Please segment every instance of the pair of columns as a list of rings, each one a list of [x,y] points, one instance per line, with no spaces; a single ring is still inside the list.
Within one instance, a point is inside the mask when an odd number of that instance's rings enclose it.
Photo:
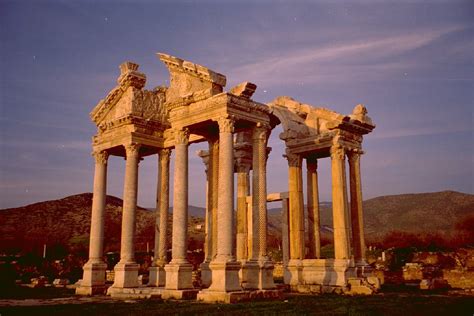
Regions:
[[[365,248],[363,224],[362,198],[360,172],[360,150],[354,150],[346,152],[349,159],[351,204],[349,215],[347,192],[345,161],[346,151],[341,145],[334,145],[331,149],[331,161],[332,183],[334,239],[335,259],[351,259],[351,230],[352,234],[353,253],[355,260],[361,262],[365,261]],[[290,260],[300,260],[305,258],[304,237],[304,224],[302,170],[302,156],[295,154],[287,154],[289,166],[289,195],[290,199],[289,206]],[[308,227],[310,244],[309,253],[309,258],[320,258],[320,225],[317,168],[317,158],[310,155],[307,159]]]
[[[269,130],[266,126],[257,125],[252,132],[252,161],[243,162],[237,159],[237,216],[236,239],[236,260],[241,263],[241,285],[247,289],[265,289],[274,288],[273,279],[273,266],[267,255],[267,220],[266,197],[266,180],[267,142]],[[212,265],[212,260],[216,255],[216,241],[220,239],[216,228],[223,229],[217,220],[221,214],[216,212],[219,208],[215,205],[221,196],[220,192],[218,200],[215,188],[221,188],[221,177],[216,177],[222,167],[220,161],[216,159],[220,152],[218,141],[209,141],[209,154],[199,154],[207,166],[206,171],[208,180],[207,189],[206,235],[205,244],[205,260],[201,266],[201,275],[203,286],[210,286],[211,291],[213,288],[211,282],[220,277],[208,268]],[[250,192],[250,180],[249,173],[253,165],[252,186],[253,205],[247,213],[246,199]]]
[[[91,294],[102,293],[105,289],[105,271],[107,266],[103,259],[104,229],[106,197],[107,165],[109,154],[105,151],[93,153],[95,160],[94,187],[93,192],[89,254],[89,260],[84,266],[83,278],[80,287],[77,288],[76,293],[81,294]],[[135,143],[124,145],[126,153],[126,167],[124,185],[120,260],[115,267],[115,279],[113,287],[134,287],[138,286],[138,271],[139,267],[134,258],[135,250],[134,246],[138,180],[138,166],[140,159],[139,153],[140,145]]]

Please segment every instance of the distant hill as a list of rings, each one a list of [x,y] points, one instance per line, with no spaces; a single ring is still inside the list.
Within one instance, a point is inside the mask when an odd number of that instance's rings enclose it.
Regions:
[[[43,243],[51,245],[60,243],[73,247],[87,248],[89,236],[92,193],[83,193],[58,200],[36,203],[22,207],[0,210],[0,251],[9,248],[28,249],[41,247]],[[474,216],[474,195],[450,191],[443,192],[384,196],[364,201],[364,213],[366,238],[380,238],[391,231],[399,231],[415,233],[439,233],[447,236],[455,229],[456,223],[470,216]],[[118,250],[120,243],[122,200],[112,196],[107,196],[106,205],[105,250]],[[139,207],[137,211],[137,228],[136,247],[137,251],[145,251],[147,242],[152,249],[154,240],[154,211]],[[189,206],[189,238],[202,241],[204,237],[204,208]],[[321,223],[323,236],[330,236],[332,232],[332,219],[331,204],[326,202],[321,204]],[[269,227],[269,234],[279,238],[281,234],[281,209],[275,208],[268,211]],[[169,216],[168,233],[171,234],[172,216]]]
[[[21,207],[0,210],[0,251],[9,248],[29,249],[42,247],[44,243],[49,245],[60,244],[65,244],[70,247],[87,247],[89,239],[92,197],[92,193],[84,193],[57,200],[41,202]],[[106,201],[105,224],[105,251],[120,249],[121,216],[123,201],[117,197],[107,196]],[[154,233],[155,217],[154,212],[138,206],[137,213],[137,223],[136,246],[137,251],[146,250],[147,242],[152,249],[154,241]],[[191,215],[189,223],[190,227],[190,237],[197,239],[202,239],[200,231],[194,228],[201,220]],[[170,214],[168,234],[171,235],[172,216]]]

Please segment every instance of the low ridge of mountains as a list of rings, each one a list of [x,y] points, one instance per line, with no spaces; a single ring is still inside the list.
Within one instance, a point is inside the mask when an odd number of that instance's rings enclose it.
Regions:
[[[469,217],[474,217],[474,195],[451,191],[383,196],[363,201],[366,238],[380,238],[392,231],[399,231],[411,233],[437,233],[448,236],[456,229],[456,224]],[[37,203],[21,207],[0,210],[0,251],[13,248],[28,249],[44,244],[61,244],[69,246],[87,246],[90,227],[90,216],[92,201],[92,193],[84,193],[56,200]],[[120,243],[122,200],[112,196],[106,196],[105,231],[106,250],[117,250]],[[152,245],[154,240],[155,222],[154,212],[145,208],[137,207],[137,225],[136,242],[138,251],[146,249],[146,244]],[[189,238],[202,241],[204,237],[204,220],[205,208],[189,206]],[[281,210],[273,207],[268,213],[269,235],[281,235]],[[321,203],[320,208],[322,232],[328,234],[332,232],[331,203]],[[172,216],[169,216],[169,225],[168,234],[171,234]]]

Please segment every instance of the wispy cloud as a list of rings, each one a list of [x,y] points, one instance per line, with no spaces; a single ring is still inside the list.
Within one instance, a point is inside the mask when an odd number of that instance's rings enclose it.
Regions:
[[[279,56],[275,57],[262,56],[261,60],[231,69],[230,75],[239,78],[251,78],[255,81],[270,84],[281,83],[283,76],[285,83],[298,83],[303,80],[307,83],[327,80],[333,78],[341,79],[350,74],[360,76],[361,72],[376,74],[381,71],[401,69],[407,66],[415,66],[409,62],[398,60],[396,57],[419,48],[426,46],[449,33],[458,31],[463,28],[453,26],[444,29],[419,31],[408,34],[394,35],[387,37],[370,38],[353,40],[338,44],[330,44],[305,47],[300,46],[294,49],[290,49]]]

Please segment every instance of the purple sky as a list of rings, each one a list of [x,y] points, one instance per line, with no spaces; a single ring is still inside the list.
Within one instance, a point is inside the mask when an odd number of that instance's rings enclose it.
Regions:
[[[281,95],[288,95],[305,103],[326,107],[348,115],[357,103],[364,103],[378,128],[364,139],[365,154],[361,162],[364,198],[392,194],[450,190],[474,193],[474,115],[474,1],[301,1],[293,2],[247,1],[167,1],[159,3],[148,1],[4,1],[0,1],[0,79],[1,135],[0,209],[92,191],[93,169],[90,140],[96,129],[87,114],[114,87],[119,64],[127,60],[139,63],[141,71],[147,74],[147,88],[167,84],[168,75],[165,67],[156,57],[155,52],[163,52],[204,65],[227,76],[227,89],[243,81],[253,81],[258,87],[254,99],[266,103]],[[287,163],[281,156],[285,145],[277,138],[282,129],[279,125],[272,133],[269,145],[273,147],[268,166],[268,192],[287,191]],[[205,201],[204,168],[194,151],[206,148],[205,143],[190,146],[190,204],[203,206]],[[139,203],[144,206],[153,206],[156,192],[157,157],[148,157],[140,164]],[[122,196],[125,160],[112,156],[109,166],[108,194]],[[329,159],[320,162],[320,200],[330,200]]]

